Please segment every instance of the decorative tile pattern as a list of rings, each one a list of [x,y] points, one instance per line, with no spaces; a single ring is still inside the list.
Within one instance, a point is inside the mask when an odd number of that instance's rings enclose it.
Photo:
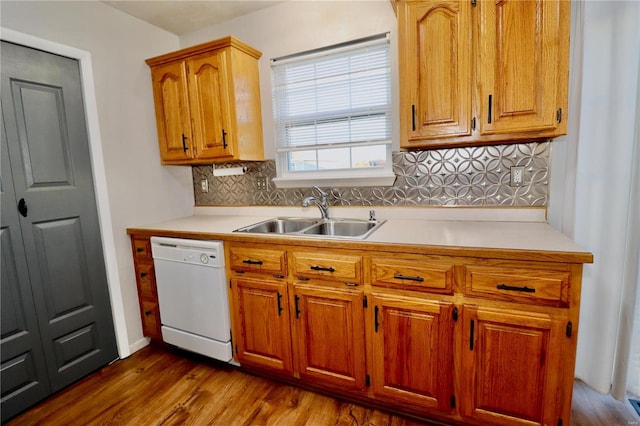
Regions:
[[[546,206],[548,202],[548,186],[551,142],[543,142],[393,153],[393,171],[397,177],[393,187],[324,188],[330,195],[330,205],[380,206]],[[245,166],[248,170],[245,175],[213,177],[212,166],[194,166],[192,170],[196,205],[229,205],[284,206],[301,205],[303,198],[315,192],[312,188],[292,189],[277,189],[271,181],[276,175],[275,161],[217,164],[216,168]],[[510,166],[525,166],[524,185],[519,187],[510,187]],[[267,177],[267,190],[258,190],[255,183],[255,177]],[[203,193],[200,189],[200,180],[208,179],[209,193]]]

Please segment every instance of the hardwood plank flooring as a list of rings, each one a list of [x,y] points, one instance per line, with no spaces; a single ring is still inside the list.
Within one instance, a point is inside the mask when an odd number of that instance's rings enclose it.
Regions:
[[[424,423],[344,401],[244,373],[232,367],[182,352],[149,346],[127,358],[102,369],[8,422],[6,426],[35,425],[226,425],[365,425],[416,426]],[[630,405],[596,393],[577,380],[574,390],[574,404],[571,424],[577,426],[619,426],[640,425],[640,419]]]

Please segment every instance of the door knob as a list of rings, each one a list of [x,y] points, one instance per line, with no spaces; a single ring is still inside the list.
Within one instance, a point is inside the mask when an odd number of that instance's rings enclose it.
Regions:
[[[18,210],[20,214],[24,217],[27,217],[27,210],[28,210],[26,202],[22,197],[19,201],[18,206]]]

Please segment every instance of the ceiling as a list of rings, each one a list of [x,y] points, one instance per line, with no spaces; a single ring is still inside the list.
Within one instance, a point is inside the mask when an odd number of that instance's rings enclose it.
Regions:
[[[256,1],[234,0],[210,0],[206,1],[174,0],[169,1],[163,0],[139,0],[125,1],[119,0],[117,1],[103,1],[103,3],[179,36],[187,33],[250,13],[283,2],[262,0]]]

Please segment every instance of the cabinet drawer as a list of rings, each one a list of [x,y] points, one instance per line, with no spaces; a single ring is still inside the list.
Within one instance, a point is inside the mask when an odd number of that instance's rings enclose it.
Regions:
[[[157,297],[155,280],[154,269],[153,264],[139,263],[136,268],[137,274],[138,289],[139,293],[139,297],[143,298],[152,299],[156,299]]]
[[[318,252],[307,252],[295,251],[291,253],[293,269],[292,272],[295,277],[317,278],[338,281],[344,281],[354,283],[362,283],[362,256],[344,254],[339,252],[330,252],[326,251]]]
[[[148,259],[152,259],[152,253],[151,249],[150,240],[145,238],[146,239],[140,239],[134,238],[133,243],[134,255],[136,259],[142,259],[140,260]]]
[[[567,305],[570,285],[570,272],[491,266],[483,266],[467,265],[466,270],[466,293],[470,295],[525,302],[547,303],[553,305]]]
[[[454,270],[452,264],[435,262],[428,260],[421,256],[398,259],[379,257],[373,257],[371,260],[371,281],[372,285],[396,288],[406,290],[435,292],[442,293],[451,293],[453,289]]]
[[[229,251],[230,255],[229,261],[231,269],[235,271],[247,271],[274,274],[285,276],[287,272],[286,253],[285,249],[278,249],[258,247],[253,247],[231,246]]]
[[[158,304],[152,301],[142,300],[141,303],[142,313],[141,311],[143,334],[144,335],[153,339],[161,340],[160,321],[160,316]]]

